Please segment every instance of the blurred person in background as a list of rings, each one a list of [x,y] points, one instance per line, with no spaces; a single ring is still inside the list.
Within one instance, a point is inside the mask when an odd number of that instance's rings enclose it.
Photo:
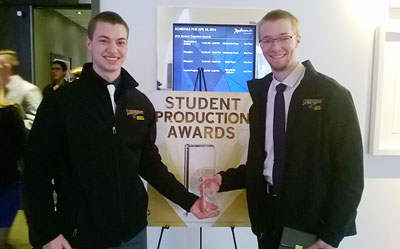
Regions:
[[[43,88],[43,95],[44,99],[46,97],[67,83],[68,82],[64,79],[68,71],[65,63],[61,61],[57,60],[56,60],[52,62],[51,67],[51,73],[53,81],[53,82]]]
[[[33,84],[25,80],[15,72],[19,64],[18,58],[16,52],[11,50],[0,50],[0,82],[4,87],[4,92],[5,100],[18,104],[23,108],[24,114],[24,121],[26,129],[30,130],[34,119],[36,114],[37,109],[42,99],[42,95],[39,88]]]
[[[76,67],[72,69],[71,68],[70,75],[70,81],[72,82],[80,78],[83,67]]]
[[[0,159],[1,157],[0,166],[0,248],[3,249],[12,248],[7,242],[7,240],[10,228],[17,213],[21,199],[21,190],[20,173],[18,169],[18,165],[23,153],[23,146],[25,142],[25,127],[23,119],[23,112],[20,106],[14,103],[9,102],[4,99],[4,89],[3,80],[0,83]]]

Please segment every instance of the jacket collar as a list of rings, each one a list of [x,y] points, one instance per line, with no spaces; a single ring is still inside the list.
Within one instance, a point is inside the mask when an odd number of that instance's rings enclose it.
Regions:
[[[248,86],[250,95],[253,100],[253,102],[257,102],[261,100],[262,100],[266,101],[266,97],[268,93],[269,86],[271,85],[272,79],[272,73],[268,73],[264,78],[258,79],[248,81],[247,86]],[[306,67],[306,70],[304,76],[299,85],[298,88],[303,87],[306,82],[309,82],[309,79],[313,77],[318,73],[314,68],[310,61],[308,60],[301,63]]]
[[[112,125],[114,118],[109,93],[106,86],[107,82],[93,70],[92,63],[88,63],[83,66],[82,74],[80,78],[76,84],[78,84],[82,87],[82,91],[78,91],[83,95],[80,98],[81,100],[79,104],[82,109],[86,110],[89,115],[96,119],[101,120],[105,120],[108,125]],[[135,89],[138,84],[128,72],[122,68],[121,71],[121,81],[115,93],[115,100],[117,103],[124,92],[128,92]],[[100,111],[100,115],[98,114]]]
[[[248,86],[249,92],[254,103],[261,101],[265,103],[269,88],[273,78],[273,76],[272,72],[260,79],[257,79],[248,81]],[[300,83],[300,84],[296,90],[297,91],[301,89],[305,86],[307,82],[310,82],[310,79],[319,73],[314,69],[312,63],[308,60],[301,63],[306,67],[304,68],[306,68],[304,76]]]
[[[83,69],[81,74],[81,78],[83,78],[88,82],[93,82],[97,84],[100,84],[105,85],[107,82],[93,70],[93,63],[88,63],[84,64]],[[123,68],[121,68],[121,84],[123,88],[134,88],[138,86],[139,85],[133,77]]]

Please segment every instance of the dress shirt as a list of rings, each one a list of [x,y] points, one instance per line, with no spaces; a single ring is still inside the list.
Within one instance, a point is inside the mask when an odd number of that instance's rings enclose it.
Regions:
[[[264,167],[263,174],[269,183],[273,184],[273,169],[274,155],[273,132],[273,125],[274,103],[276,92],[276,86],[281,83],[285,84],[287,86],[283,93],[285,101],[285,130],[286,128],[288,111],[293,93],[300,83],[304,76],[305,68],[302,63],[298,63],[295,69],[281,82],[280,82],[273,77],[273,79],[269,88],[267,97],[266,120],[265,145],[265,150],[268,154],[264,163]]]
[[[18,75],[10,75],[10,80],[5,87],[6,89],[5,99],[10,102],[16,103],[22,106],[24,113],[24,121],[26,129],[30,130],[34,119],[36,114],[37,109],[42,99],[42,95],[39,88],[33,84],[28,82],[23,79]]]
[[[106,85],[109,93],[114,115],[115,115],[116,109],[117,96],[116,95],[116,89],[119,89],[119,87],[121,79],[121,74],[117,79],[110,83],[111,82],[106,81]]]

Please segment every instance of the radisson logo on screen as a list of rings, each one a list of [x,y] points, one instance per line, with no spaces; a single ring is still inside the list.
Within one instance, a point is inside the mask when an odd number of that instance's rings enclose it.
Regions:
[[[235,28],[234,30],[234,34],[242,33],[247,34],[252,34],[252,30],[251,29],[247,29],[239,28],[241,29]]]

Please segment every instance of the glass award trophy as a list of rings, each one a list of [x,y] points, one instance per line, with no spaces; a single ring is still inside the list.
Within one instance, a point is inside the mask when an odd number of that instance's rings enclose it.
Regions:
[[[186,144],[184,150],[185,150],[184,157],[184,185],[188,191],[200,196],[199,186],[200,184],[200,177],[204,178],[211,177],[215,176],[216,170],[216,157],[215,146],[211,144]],[[215,195],[206,196],[205,200],[212,203],[217,204],[216,201]],[[193,215],[188,213],[185,215],[189,222],[192,220]],[[211,221],[212,219],[216,220],[213,218],[205,221],[206,223]],[[196,222],[200,222],[197,219]]]

